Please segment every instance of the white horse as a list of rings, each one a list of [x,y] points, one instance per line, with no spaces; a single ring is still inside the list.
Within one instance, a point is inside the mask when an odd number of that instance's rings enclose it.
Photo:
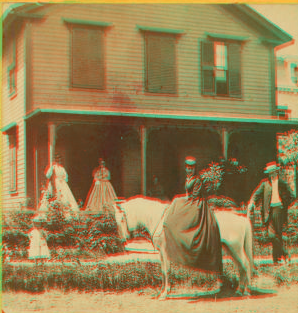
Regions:
[[[140,197],[133,198],[122,203],[116,208],[116,219],[120,235],[125,240],[129,238],[129,232],[133,230],[140,224],[146,226],[151,236],[154,245],[160,254],[162,273],[162,290],[160,294],[160,299],[165,299],[170,288],[168,273],[170,263],[167,257],[165,246],[166,243],[163,230],[163,221],[167,213],[167,209],[169,203],[159,201],[155,199]],[[222,243],[235,262],[240,272],[239,291],[243,293],[248,290],[251,282],[251,275],[253,268],[252,230],[250,221],[247,217],[241,216],[235,212],[224,210],[215,210],[215,214],[219,227]]]

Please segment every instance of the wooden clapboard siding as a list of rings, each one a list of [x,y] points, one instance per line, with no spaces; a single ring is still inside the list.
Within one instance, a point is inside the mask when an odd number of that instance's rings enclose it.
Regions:
[[[176,110],[203,112],[218,112],[228,114],[271,115],[271,84],[270,75],[269,48],[260,43],[258,34],[222,8],[215,5],[182,4],[178,5],[147,4],[133,4],[111,5],[107,4],[71,5],[58,4],[53,6],[47,13],[44,21],[32,23],[32,45],[31,49],[32,65],[32,108],[48,108],[99,111],[97,110],[127,110],[132,109],[143,112],[161,109],[169,112]],[[201,95],[201,58],[200,45],[205,36],[206,32],[248,37],[248,41],[243,44],[241,60],[242,76],[242,99],[208,97]],[[104,39],[105,45],[106,87],[105,91],[70,88],[69,78],[70,70],[70,30],[61,18],[95,21],[112,23],[112,26],[106,29]],[[136,25],[183,30],[184,34],[177,38],[176,50],[177,78],[177,96],[172,96],[144,93],[144,37]]]
[[[25,174],[26,165],[25,150],[25,125],[24,121],[25,109],[25,89],[24,91],[25,82],[24,49],[25,27],[15,24],[16,29],[20,26],[19,32],[16,32],[15,40],[16,42],[16,92],[13,96],[9,96],[9,92],[7,86],[7,68],[9,65],[9,59],[12,52],[13,40],[12,36],[9,34],[5,37],[3,42],[2,75],[2,128],[12,123],[17,123],[17,192],[12,194],[9,191],[9,146],[8,137],[6,134],[2,134],[2,207],[4,212],[11,209],[18,209],[26,197]]]

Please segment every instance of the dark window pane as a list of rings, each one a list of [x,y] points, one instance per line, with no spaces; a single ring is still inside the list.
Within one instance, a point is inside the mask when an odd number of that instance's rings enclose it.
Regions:
[[[240,44],[235,43],[237,44],[230,44],[228,47],[228,58],[229,80],[229,95],[232,96],[240,97],[241,95],[241,48]]]
[[[100,29],[84,28],[80,28],[74,27],[72,30],[72,87],[79,87],[104,89],[104,66],[103,43],[103,31]]]
[[[146,90],[150,92],[159,93],[176,93],[176,71],[175,48],[175,37],[171,36],[160,35],[154,34],[147,34],[146,37]]]

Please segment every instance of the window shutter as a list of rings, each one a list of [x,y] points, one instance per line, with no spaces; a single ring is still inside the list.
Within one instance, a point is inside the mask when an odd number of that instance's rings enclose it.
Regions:
[[[175,48],[175,40],[174,36],[167,36],[151,34],[146,34],[146,46],[147,62],[146,66],[147,74],[146,90],[149,92],[158,93],[176,93],[176,71]]]
[[[176,93],[176,67],[175,44],[175,38],[173,37],[168,37],[164,36],[161,40],[161,65],[162,63],[161,72],[161,92],[169,93],[174,94],[172,93]]]
[[[160,76],[161,68],[161,57],[160,36],[148,35],[146,37],[146,41],[147,67],[146,65],[147,71],[147,91],[150,92],[157,93],[161,91],[161,74]]]
[[[202,93],[205,94],[214,94],[215,89],[214,88],[214,82],[215,84],[214,75],[214,45],[212,41],[202,41],[201,50],[201,57],[202,79]]]
[[[231,96],[240,97],[241,95],[241,45],[239,44],[233,43],[228,46],[228,60],[229,82],[229,95]]]
[[[15,191],[16,189],[16,175],[17,177],[16,168],[16,135],[17,134],[13,133],[9,135],[9,163],[10,187],[9,185],[10,191]]]
[[[74,27],[72,30],[72,87],[94,88],[103,89],[104,87],[104,62],[103,39],[103,30],[99,29],[87,28],[80,28]]]

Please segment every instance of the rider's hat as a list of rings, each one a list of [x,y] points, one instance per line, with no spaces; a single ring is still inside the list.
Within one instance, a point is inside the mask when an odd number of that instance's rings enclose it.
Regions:
[[[191,156],[187,156],[185,159],[185,164],[191,166],[195,166],[196,164],[196,158]]]

